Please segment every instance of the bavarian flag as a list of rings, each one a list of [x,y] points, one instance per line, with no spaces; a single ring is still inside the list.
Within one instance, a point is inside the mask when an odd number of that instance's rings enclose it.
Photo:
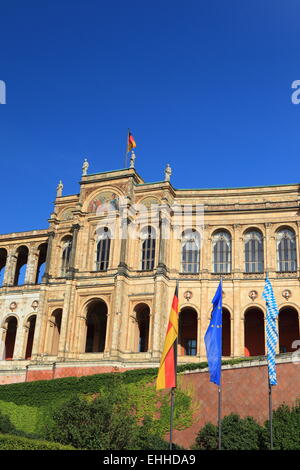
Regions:
[[[127,148],[127,153],[131,151],[132,149],[136,147],[136,143],[130,131],[128,131]]]
[[[160,363],[156,385],[157,390],[161,389],[172,388],[176,387],[176,377],[177,355],[178,322],[178,284],[176,287],[171,309],[167,331],[164,347]]]

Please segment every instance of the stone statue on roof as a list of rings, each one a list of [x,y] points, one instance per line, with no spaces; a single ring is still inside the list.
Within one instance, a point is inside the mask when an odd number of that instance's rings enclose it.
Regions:
[[[89,164],[86,158],[85,157],[82,167],[82,176],[86,176],[87,175],[88,167],[89,169]]]
[[[56,197],[62,197],[63,186],[64,188],[62,181],[60,180],[58,185],[56,189]]]
[[[172,170],[169,164],[168,163],[165,169],[165,177],[164,181],[166,182],[170,182],[170,178],[172,173]]]

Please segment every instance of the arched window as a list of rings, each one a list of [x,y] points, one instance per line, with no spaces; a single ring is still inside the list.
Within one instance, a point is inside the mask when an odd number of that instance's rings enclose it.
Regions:
[[[63,239],[62,250],[62,256],[61,275],[63,277],[65,277],[69,268],[70,264],[70,260],[72,248],[72,237],[68,236]]]
[[[182,235],[181,261],[181,271],[184,273],[199,273],[200,251],[200,236],[198,232],[194,229],[190,229],[184,231]]]
[[[263,272],[264,268],[264,260],[263,241],[263,237],[260,231],[256,230],[250,230],[245,235],[245,273],[259,273]]]
[[[294,230],[285,228],[287,229],[282,229],[277,232],[277,268],[279,272],[289,272],[296,271],[297,269],[296,241]]]
[[[56,356],[57,356],[58,352],[60,335],[61,328],[62,314],[63,310],[60,308],[56,308],[58,309],[54,310],[51,316],[50,323],[49,340],[49,344],[50,354]]]
[[[223,308],[222,311],[222,356],[230,356],[231,354],[231,327],[230,312],[225,308]]]
[[[87,308],[86,325],[86,331],[85,352],[104,352],[105,346],[106,337],[107,319],[107,306],[105,302],[99,299],[100,300],[94,300],[90,302]]]
[[[111,235],[110,230],[106,227],[104,227],[101,231],[97,245],[96,266],[96,270],[99,271],[106,271],[108,268],[110,251]]]
[[[26,268],[27,270],[28,254],[29,252],[27,247],[25,246],[20,246],[17,250],[16,256],[17,256],[16,266],[14,280],[14,286],[21,285],[25,284]]]
[[[7,259],[7,253],[6,249],[2,248],[0,250],[0,287],[4,286],[3,285],[5,271]]]
[[[256,307],[251,307],[245,312],[244,325],[244,334],[245,356],[256,356],[265,355],[265,337],[264,314],[260,309]]]
[[[18,325],[17,319],[14,317],[9,317],[6,321],[6,327],[5,348],[5,352],[4,356],[5,360],[12,360],[14,352],[16,337]]]
[[[180,311],[179,318],[179,330],[178,339],[179,351],[179,355],[196,356],[197,354],[197,313],[195,309],[191,307],[185,307]]]
[[[135,327],[136,331],[135,332],[134,342],[135,340],[134,350],[138,352],[147,352],[149,347],[149,336],[150,314],[150,309],[148,305],[143,303],[139,304],[135,307],[135,314],[136,318]]]
[[[295,351],[295,347],[294,342],[300,339],[299,325],[298,312],[292,307],[288,306],[284,307],[280,310],[278,321],[279,329],[279,347],[280,353],[292,352]]]
[[[42,278],[44,274],[46,262],[47,250],[48,244],[46,243],[42,243],[38,248],[39,252],[37,269],[36,274],[35,284],[39,284],[42,282]]]
[[[27,340],[25,352],[25,359],[30,359],[32,354],[33,343],[35,330],[36,322],[36,315],[33,315],[28,318],[26,326],[27,328]]]
[[[212,240],[213,254],[213,273],[231,273],[231,236],[228,232],[224,231],[219,231],[214,233]]]
[[[154,228],[150,226],[144,228],[141,232],[142,245],[141,262],[141,270],[154,270],[155,256],[156,236],[156,232]]]

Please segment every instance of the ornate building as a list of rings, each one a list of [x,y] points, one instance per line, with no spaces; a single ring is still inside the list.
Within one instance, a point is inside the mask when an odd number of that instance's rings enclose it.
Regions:
[[[84,162],[79,194],[62,196],[63,186],[60,182],[48,229],[0,235],[0,316],[1,328],[0,371],[38,364],[66,363],[131,366],[158,365],[163,346],[168,318],[176,281],[179,281],[180,324],[178,351],[179,363],[206,360],[204,338],[211,314],[211,303],[221,275],[223,279],[223,355],[233,357],[265,355],[265,303],[262,296],[266,271],[272,282],[280,312],[278,320],[279,334],[278,352],[292,352],[298,347],[300,301],[299,278],[299,239],[300,233],[299,184],[261,187],[217,189],[175,189],[170,182],[171,170],[167,165],[164,181],[146,184],[136,171],[133,158],[129,169],[87,175],[88,162]]]

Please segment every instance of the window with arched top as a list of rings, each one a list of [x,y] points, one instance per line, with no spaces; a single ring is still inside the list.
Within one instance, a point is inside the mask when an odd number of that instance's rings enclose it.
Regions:
[[[150,226],[148,226],[141,230],[141,238],[142,242],[141,251],[141,270],[145,270],[145,271],[154,269],[155,258],[156,240],[156,232],[154,228]]]
[[[69,269],[71,256],[72,246],[72,237],[66,237],[63,239],[62,250],[62,257],[61,272],[61,276],[64,277],[66,276],[67,272]]]
[[[42,243],[38,248],[38,261],[35,279],[35,284],[40,284],[42,281],[43,276],[45,271],[46,263],[47,252],[48,244],[46,243]]]
[[[25,283],[27,267],[29,252],[29,251],[27,246],[19,246],[16,252],[17,261],[16,259],[15,273],[14,276],[14,281],[13,285],[15,286],[20,285],[24,285]]]
[[[101,231],[100,235],[99,236],[97,244],[96,263],[96,270],[99,271],[105,271],[108,269],[110,252],[111,238],[111,234],[110,230],[106,227],[104,227]]]
[[[278,231],[277,234],[277,270],[280,272],[289,272],[296,271],[297,269],[296,241],[295,232],[291,229],[286,228]]]
[[[189,229],[184,231],[182,235],[181,254],[181,272],[186,273],[199,273],[200,253],[200,236],[198,232],[194,229]]]
[[[7,259],[7,250],[3,248],[1,248],[0,251],[0,287],[2,287],[4,280],[5,271],[6,267]]]
[[[250,230],[246,232],[244,239],[245,266],[245,273],[259,273],[263,272],[264,268],[264,261],[263,238],[262,233],[258,230]]]
[[[222,231],[222,230],[214,233],[212,238],[213,260],[213,273],[231,273],[231,235],[226,231]]]

